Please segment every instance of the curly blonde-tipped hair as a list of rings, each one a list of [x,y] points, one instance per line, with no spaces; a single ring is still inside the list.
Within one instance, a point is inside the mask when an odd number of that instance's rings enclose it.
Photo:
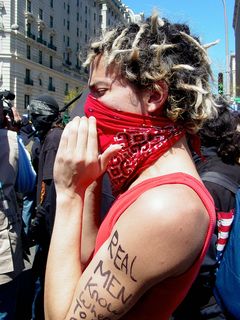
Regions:
[[[200,44],[199,39],[190,34],[189,26],[183,24],[171,23],[165,19],[160,19],[157,14],[153,14],[151,17],[140,23],[132,23],[128,25],[118,27],[104,33],[100,40],[92,43],[90,49],[85,65],[89,65],[97,55],[102,54],[105,59],[107,67],[113,64],[117,65],[121,77],[125,78],[138,88],[147,87],[154,90],[160,90],[159,81],[165,81],[168,86],[168,98],[166,104],[166,116],[175,122],[182,123],[189,132],[195,132],[201,127],[203,122],[215,115],[215,106],[210,87],[210,80],[213,79],[209,60],[206,49],[215,43],[208,44],[204,46]]]

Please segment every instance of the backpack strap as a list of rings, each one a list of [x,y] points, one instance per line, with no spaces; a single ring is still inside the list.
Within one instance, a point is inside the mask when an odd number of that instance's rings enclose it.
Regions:
[[[213,171],[206,171],[202,173],[200,173],[200,176],[203,181],[205,181],[215,183],[222,186],[230,191],[235,194],[236,194],[239,187],[238,183],[234,181],[227,176],[221,173]]]

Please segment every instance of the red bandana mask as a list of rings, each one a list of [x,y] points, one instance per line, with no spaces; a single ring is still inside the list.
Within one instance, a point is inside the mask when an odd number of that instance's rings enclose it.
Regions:
[[[97,127],[99,138],[100,149],[103,151],[112,144],[122,144],[123,148],[110,160],[107,169],[113,188],[113,193],[115,196],[125,191],[129,186],[139,175],[142,172],[152,164],[162,155],[174,145],[185,133],[184,129],[171,122],[169,119],[162,117],[163,118],[118,111],[109,108],[98,101],[92,95],[88,95],[84,108],[87,117],[94,116],[97,121]]]

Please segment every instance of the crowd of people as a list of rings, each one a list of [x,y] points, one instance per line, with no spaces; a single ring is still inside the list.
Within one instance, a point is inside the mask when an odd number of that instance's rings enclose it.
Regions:
[[[31,100],[28,109],[28,117],[20,117],[14,107],[5,110],[3,100],[7,100],[3,94],[0,104],[0,318],[8,320],[93,319],[138,319],[164,320],[233,319],[215,300],[213,291],[217,252],[216,248],[217,236],[216,226],[217,212],[231,212],[234,208],[234,197],[227,189],[212,182],[203,182],[201,178],[204,173],[210,171],[223,172],[240,185],[240,142],[239,115],[231,111],[224,97],[214,96],[211,89],[212,74],[207,49],[215,43],[203,45],[186,24],[173,23],[154,14],[143,22],[119,26],[107,32],[91,44],[85,64],[89,69],[88,87],[71,116],[71,121],[65,126],[62,120],[58,104],[53,96],[43,94]],[[24,260],[32,266],[27,271]]]
[[[1,263],[0,310],[0,319],[44,319],[43,295],[44,287],[44,279],[47,255],[54,220],[56,195],[53,179],[53,166],[62,131],[64,126],[62,122],[57,101],[52,97],[46,94],[41,95],[32,100],[29,106],[29,115],[21,117],[15,107],[10,106],[11,102],[5,99],[6,93],[4,93],[0,108],[1,112],[1,162],[0,175],[2,197],[1,198],[1,252],[0,259]],[[3,107],[7,102],[9,109]]]

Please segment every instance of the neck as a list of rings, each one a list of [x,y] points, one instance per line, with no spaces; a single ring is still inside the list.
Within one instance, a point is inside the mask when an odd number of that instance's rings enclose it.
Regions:
[[[141,173],[137,179],[131,184],[130,188],[147,179],[156,177],[164,175],[178,172],[182,172],[191,175],[200,180],[199,176],[198,174],[187,143],[185,135],[165,153],[160,157],[149,167]]]

